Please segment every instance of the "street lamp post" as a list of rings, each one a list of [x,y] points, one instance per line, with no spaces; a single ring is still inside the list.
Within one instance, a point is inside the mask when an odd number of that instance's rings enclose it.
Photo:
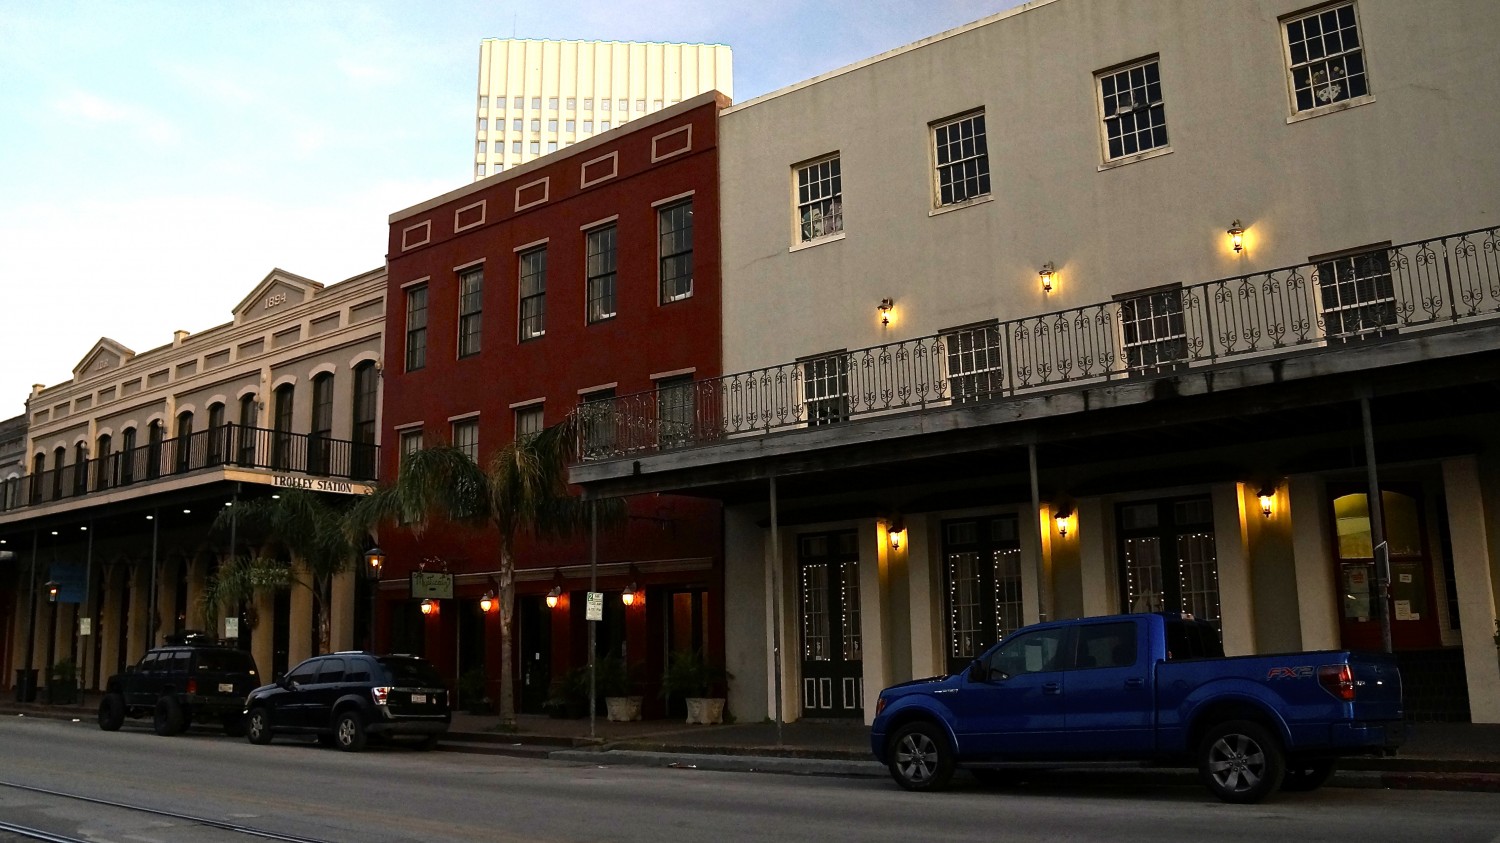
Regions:
[[[384,554],[378,546],[373,546],[364,553],[364,569],[370,595],[369,608],[367,647],[372,652],[376,650],[375,639],[377,598],[383,565],[385,560]]]

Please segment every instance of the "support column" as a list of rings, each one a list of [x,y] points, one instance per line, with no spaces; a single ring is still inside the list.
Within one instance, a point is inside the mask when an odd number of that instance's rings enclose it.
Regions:
[[[1051,519],[1046,508],[1038,512],[1029,507],[1022,507],[1018,515],[1023,613],[1022,618],[1023,624],[1034,624],[1041,620],[1040,608],[1045,594],[1051,594],[1050,588],[1044,590],[1039,578],[1045,576],[1048,568],[1044,561],[1050,554],[1050,531],[1042,526]]]
[[[335,652],[355,649],[356,583],[357,569],[350,569],[332,578],[330,616],[330,649]]]
[[[929,518],[919,517],[906,522],[906,540],[901,549],[895,553],[904,554],[908,581],[909,609],[910,663],[904,672],[899,671],[892,677],[893,681],[901,681],[917,677],[937,675],[946,672],[946,644],[944,640],[942,563],[940,556],[940,537]]]
[[[98,597],[100,609],[97,627],[94,631],[100,642],[99,652],[98,676],[101,687],[117,670],[116,655],[118,651],[120,636],[119,621],[123,614],[123,583],[119,567],[113,564],[105,564],[102,569]]]
[[[1497,659],[1494,640],[1496,611],[1495,574],[1484,515],[1484,501],[1477,461],[1472,456],[1443,461],[1442,467],[1454,572],[1462,626],[1461,631],[1472,723],[1500,723],[1500,663]]]
[[[1288,510],[1286,516],[1290,518],[1294,568],[1298,598],[1298,621],[1301,638],[1300,647],[1304,650],[1338,649],[1340,645],[1337,598],[1334,569],[1328,546],[1331,531],[1320,478],[1312,475],[1297,475],[1289,478],[1286,486]]]
[[[185,628],[206,631],[211,635],[218,636],[219,630],[207,630],[207,622],[202,602],[206,587],[209,566],[209,557],[202,555],[196,555],[183,563],[187,565],[186,616]]]
[[[1222,636],[1226,656],[1245,655],[1255,652],[1254,622],[1250,571],[1243,511],[1243,490],[1238,483],[1215,484],[1211,490],[1215,547],[1217,560]]]
[[[873,720],[875,706],[880,690],[889,685],[894,674],[895,647],[887,647],[887,643],[900,640],[910,633],[910,616],[897,617],[893,609],[893,596],[900,587],[905,572],[893,569],[888,542],[882,542],[886,533],[872,518],[858,521],[857,531],[860,565],[859,577],[862,660],[862,681],[864,717],[867,724]],[[897,561],[905,562],[903,553]]]
[[[149,647],[150,633],[150,620],[148,616],[150,605],[149,593],[151,580],[150,563],[148,560],[129,569],[125,575],[132,578],[131,599],[127,637],[126,659],[128,664],[134,664],[143,656]]]
[[[729,684],[728,706],[739,722],[754,722],[772,718],[774,711],[773,654],[771,628],[771,607],[769,603],[771,562],[770,531],[759,527],[756,522],[763,513],[750,506],[726,507],[724,514],[724,592],[735,597],[725,600],[724,630],[726,667],[736,677]]]
[[[189,563],[186,559],[174,553],[162,559],[158,575],[158,612],[161,619],[161,626],[156,639],[156,643],[163,643],[166,636],[185,628],[186,617],[179,618],[177,612],[178,582],[178,573],[181,568]]]
[[[250,605],[256,622],[252,631],[252,655],[263,681],[269,682],[273,674],[274,655],[275,605],[274,594],[268,591],[262,591],[251,598]]]
[[[1079,568],[1083,617],[1093,617],[1116,613],[1119,609],[1119,593],[1111,549],[1113,533],[1111,519],[1106,516],[1108,508],[1102,498],[1088,498],[1077,501],[1076,521],[1078,533]]]
[[[314,606],[311,588],[312,579],[304,564],[299,560],[293,559],[294,583],[291,588],[289,603],[289,614],[288,669],[312,656],[313,611]]]

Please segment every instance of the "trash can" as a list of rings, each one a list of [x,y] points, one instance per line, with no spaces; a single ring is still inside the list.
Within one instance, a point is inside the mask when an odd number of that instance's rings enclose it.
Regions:
[[[32,703],[36,701],[37,689],[38,669],[17,669],[15,687],[16,701],[20,703]]]

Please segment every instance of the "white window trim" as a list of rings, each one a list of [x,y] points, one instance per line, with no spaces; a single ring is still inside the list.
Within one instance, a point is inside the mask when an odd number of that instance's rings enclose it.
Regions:
[[[666,205],[676,203],[682,200],[688,199],[694,196],[696,192],[695,190],[690,190],[683,193],[653,201],[650,207],[655,208]]]
[[[448,417],[449,424],[472,419],[477,419],[480,415],[482,411],[473,411]]]
[[[987,107],[980,107],[935,120],[929,123],[927,129],[928,135],[929,170],[931,181],[933,211],[938,211],[977,204],[984,199],[992,199],[994,194],[993,173],[991,177],[991,190],[987,193],[945,205],[941,204],[941,188],[939,167],[936,146],[936,132],[938,128],[950,125],[975,116],[987,117]],[[985,159],[988,163],[988,126],[986,126]]]
[[[541,397],[513,403],[509,405],[509,409],[513,410],[522,409],[543,404],[546,401],[545,397]]]
[[[822,235],[803,241],[801,235],[799,192],[799,171],[827,161],[838,160],[840,164],[840,182],[842,178],[842,149],[791,164],[790,170],[790,199],[791,211],[790,215],[792,248],[788,251],[797,251],[808,246],[842,239],[847,230],[843,217],[844,201],[840,200],[840,230],[831,234]],[[840,188],[840,198],[844,194]]]
[[[513,248],[513,252],[518,254],[524,252],[530,251],[534,249],[548,245],[550,238],[544,238],[517,246]]]
[[[487,258],[480,258],[452,267],[453,272],[461,272],[484,264]]]
[[[1165,147],[1137,153],[1100,164],[1097,168],[1096,172],[1103,172],[1142,161],[1170,154],[1175,150],[1169,145]]]
[[[417,421],[394,425],[393,430],[399,433],[416,429],[421,429],[424,425],[424,421]]]
[[[610,383],[601,384],[579,389],[577,391],[577,396],[582,396],[593,393],[618,388],[618,382],[608,382]]]
[[[649,375],[649,379],[654,381],[686,375],[691,375],[696,373],[696,366],[668,371],[655,373]]]
[[[788,249],[789,253],[844,240],[846,236],[846,231],[839,231],[834,234],[808,241],[795,244]]]
[[[1104,113],[1102,80],[1104,76],[1115,74],[1134,67],[1157,62],[1159,75],[1163,72],[1160,68],[1161,58],[1159,53],[1118,64],[1096,71],[1093,76],[1094,95],[1101,162],[1096,171],[1100,172],[1168,154],[1174,150],[1169,139],[1165,146],[1139,152],[1113,159],[1108,158],[1108,136]],[[1165,90],[1165,79],[1161,79],[1163,90]],[[1163,104],[1166,99],[1163,93]],[[1285,41],[1283,29],[1283,45]]]
[[[933,217],[975,206],[993,202],[995,198],[993,192],[959,202],[930,209],[927,215]]]
[[[1290,21],[1310,17],[1328,9],[1344,5],[1353,5],[1356,18],[1356,26],[1360,34],[1360,51],[1363,56],[1367,81],[1370,74],[1369,45],[1365,38],[1364,23],[1357,3],[1330,2],[1277,18],[1278,36],[1283,54],[1283,69],[1288,100],[1289,116],[1286,121],[1287,125],[1369,104],[1377,101],[1373,89],[1363,96],[1308,109],[1300,112],[1296,111],[1296,96],[1292,71],[1292,59],[1286,29]]]
[[[579,227],[579,231],[588,231],[595,228],[617,222],[619,218],[619,214],[615,214],[608,217],[597,220],[584,224]]]
[[[403,290],[430,282],[432,276],[424,276],[401,284],[399,289]]]

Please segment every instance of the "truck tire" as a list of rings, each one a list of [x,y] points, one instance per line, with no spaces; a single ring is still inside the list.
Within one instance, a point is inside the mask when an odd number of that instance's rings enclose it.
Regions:
[[[98,726],[105,731],[116,731],[120,729],[125,719],[125,708],[123,698],[117,693],[108,693],[102,698],[98,713]]]
[[[250,743],[260,745],[268,744],[272,741],[273,733],[269,711],[265,706],[257,706],[249,711],[245,718],[246,737]]]
[[[888,769],[897,784],[910,791],[937,791],[947,787],[955,768],[954,754],[942,729],[933,723],[923,721],[908,724],[897,731],[891,740],[888,752]]]
[[[338,714],[334,721],[334,737],[336,746],[342,751],[351,752],[358,752],[364,748],[366,740],[366,735],[362,717],[357,710],[350,709]]]
[[[221,720],[224,733],[230,737],[242,737],[246,734],[245,717],[241,714],[230,714],[224,716]]]
[[[1211,728],[1201,742],[1198,753],[1200,778],[1208,789],[1222,801],[1238,804],[1249,804],[1259,802],[1280,787],[1286,770],[1285,756],[1279,742],[1267,729],[1252,721],[1229,721]]]
[[[1317,789],[1327,782],[1334,771],[1334,761],[1330,759],[1313,759],[1289,762],[1280,789],[1285,792],[1309,792]]]
[[[187,723],[185,712],[174,696],[163,696],[157,701],[153,715],[153,724],[156,734],[163,736],[170,736],[179,734],[185,730]]]

